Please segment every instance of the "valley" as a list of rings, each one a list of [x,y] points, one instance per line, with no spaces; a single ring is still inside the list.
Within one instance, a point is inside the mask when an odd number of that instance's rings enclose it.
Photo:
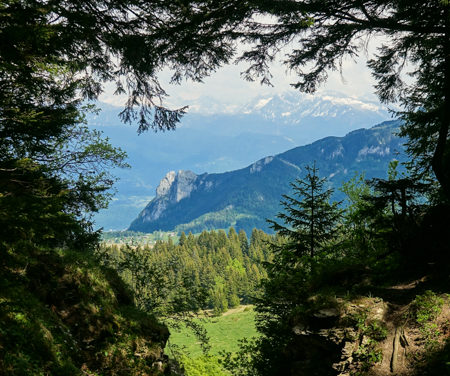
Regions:
[[[239,348],[239,341],[245,338],[249,339],[258,335],[255,326],[255,313],[252,305],[244,305],[229,310],[223,313],[219,316],[211,317],[204,319],[196,319],[205,329],[209,338],[209,344],[211,347],[209,354],[214,355],[219,355],[222,351],[235,353]],[[170,354],[172,346],[180,347],[180,350],[193,358],[199,358],[202,354],[202,350],[195,335],[187,328],[183,327],[179,330],[175,329],[171,329],[171,336],[166,348]]]
[[[372,126],[387,120],[391,117],[387,110],[374,99],[349,97],[337,92],[331,92],[312,96],[289,91],[282,94],[269,97],[259,97],[250,99],[231,111],[220,109],[220,103],[211,104],[207,98],[201,98],[192,104],[192,108],[183,118],[181,126],[174,132],[142,133],[137,137],[135,127],[121,125],[118,116],[121,108],[102,103],[97,104],[103,110],[97,115],[88,114],[87,119],[89,126],[101,130],[113,144],[126,150],[131,169],[115,169],[114,174],[120,178],[116,185],[116,193],[107,210],[103,210],[95,216],[97,226],[103,227],[105,231],[126,229],[153,197],[160,180],[170,171],[189,170],[198,175],[205,173],[222,173],[243,168],[262,158],[275,155],[298,146],[307,144],[329,136],[341,137],[351,131]]]
[[[0,376],[450,376],[450,1],[297,0],[287,1],[196,0],[192,1],[99,0],[91,1],[8,0],[0,2]]]
[[[160,230],[167,231],[200,233],[201,231],[220,228],[226,229],[232,226],[238,231],[242,229],[249,234],[256,227],[267,232],[271,230],[265,219],[272,219],[280,210],[279,201],[283,194],[288,194],[291,188],[290,184],[304,173],[305,167],[315,162],[321,176],[327,178],[328,187],[334,189],[332,200],[343,201],[346,195],[339,189],[342,183],[364,172],[364,179],[385,178],[390,160],[397,160],[401,162],[406,160],[403,144],[404,140],[396,136],[400,123],[396,121],[382,123],[371,128],[353,131],[343,137],[328,137],[307,145],[298,147],[273,156],[268,156],[242,169],[220,173],[198,175],[188,170],[170,171],[160,182],[156,190],[156,195],[131,224],[128,229],[133,231],[150,232]]]

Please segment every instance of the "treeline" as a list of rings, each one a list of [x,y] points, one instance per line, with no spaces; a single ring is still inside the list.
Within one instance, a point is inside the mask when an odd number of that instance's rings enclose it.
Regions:
[[[268,275],[263,264],[272,260],[270,244],[278,241],[277,237],[269,235],[260,230],[254,229],[249,239],[243,230],[237,232],[231,227],[227,234],[224,230],[204,232],[197,236],[182,233],[177,245],[172,241],[157,241],[154,246],[102,245],[103,258],[112,266],[120,271],[123,277],[134,289],[138,305],[147,310],[166,315],[211,308],[216,315],[241,304],[252,303],[259,294],[258,285]]]

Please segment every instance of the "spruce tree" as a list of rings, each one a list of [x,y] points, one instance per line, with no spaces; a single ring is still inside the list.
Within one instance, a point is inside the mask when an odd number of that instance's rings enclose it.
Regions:
[[[247,236],[244,230],[241,229],[239,232],[238,236],[242,252],[244,255],[248,255],[249,244]]]
[[[342,212],[339,208],[339,203],[329,203],[333,190],[326,188],[326,179],[320,178],[318,174],[318,170],[315,163],[311,166],[306,166],[306,176],[292,183],[293,196],[284,195],[281,204],[285,210],[276,216],[284,222],[282,224],[270,219],[271,227],[279,234],[277,243],[273,242],[274,261],[266,264],[268,277],[263,284],[263,293],[256,306],[257,314],[257,326],[261,336],[257,342],[252,357],[252,366],[258,375],[271,375],[292,374],[297,367],[295,357],[290,349],[295,348],[298,337],[293,330],[293,324],[305,309],[311,289],[312,273],[317,262],[324,257],[330,256],[333,243],[336,237],[338,220],[342,217]]]
[[[284,195],[281,204],[285,211],[280,213],[276,216],[285,223],[281,224],[273,220],[268,220],[272,228],[278,233],[287,238],[287,243],[282,247],[287,251],[291,253],[294,259],[307,254],[312,260],[319,252],[327,251],[329,242],[336,236],[335,228],[337,221],[341,218],[342,213],[337,202],[330,203],[330,199],[334,189],[325,189],[326,179],[318,177],[318,170],[314,161],[314,165],[305,167],[307,173],[304,179],[298,179],[291,184],[293,191],[293,196]]]

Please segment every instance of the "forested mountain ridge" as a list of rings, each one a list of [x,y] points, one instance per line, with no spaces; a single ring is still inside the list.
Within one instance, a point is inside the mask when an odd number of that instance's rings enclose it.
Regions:
[[[392,159],[404,160],[403,139],[395,135],[400,123],[396,121],[388,121],[367,129],[362,129],[351,132],[343,137],[328,137],[305,146],[298,147],[277,155],[264,158],[243,169],[217,174],[207,174],[197,175],[190,171],[169,172],[161,181],[156,191],[156,196],[130,225],[129,230],[148,232],[159,230],[178,230],[199,232],[205,229],[234,227],[238,230],[243,229],[249,233],[253,227],[269,230],[265,219],[274,217],[280,209],[279,202],[281,195],[289,192],[291,182],[300,175],[305,165],[315,160],[321,175],[327,177],[331,185],[336,188],[357,173],[365,172],[365,178],[385,177],[388,164]],[[335,199],[341,200],[344,196],[336,189]]]
[[[110,140],[112,144],[121,147],[126,151],[131,169],[119,169],[114,172],[119,178],[116,186],[117,192],[107,209],[95,215],[96,224],[106,230],[126,228],[151,199],[161,177],[171,170],[192,170],[198,173],[219,173],[239,169],[269,155],[275,155],[300,145],[305,145],[322,138],[330,136],[342,136],[351,131],[380,123],[390,117],[388,111],[378,103],[366,98],[354,98],[338,92],[330,92],[314,95],[303,94],[293,91],[287,91],[278,95],[262,95],[248,100],[237,106],[229,108],[222,103],[209,97],[203,97],[184,103],[189,106],[189,110],[176,132],[144,133],[137,138],[133,127],[123,127],[119,122],[118,115],[122,108],[100,102],[98,106],[101,112],[86,115],[89,126],[102,131]]]

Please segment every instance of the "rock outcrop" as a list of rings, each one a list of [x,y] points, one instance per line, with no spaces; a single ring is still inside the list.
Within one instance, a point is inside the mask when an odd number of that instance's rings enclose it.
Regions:
[[[293,339],[285,351],[284,374],[293,376],[316,375],[352,376],[356,375],[379,376],[407,376],[448,374],[450,367],[446,362],[450,345],[449,336],[450,302],[447,294],[436,294],[431,291],[424,291],[419,280],[416,285],[420,287],[415,291],[416,284],[402,284],[378,290],[387,300],[380,297],[356,296],[350,299],[344,298],[328,297],[324,306],[304,312],[292,318],[291,324]],[[401,289],[398,294],[390,296],[393,289]],[[308,301],[314,307],[316,297],[312,297]],[[432,335],[428,329],[433,328]],[[399,296],[403,302],[398,301]]]
[[[176,173],[173,171],[168,172],[164,178],[160,182],[156,190],[156,195],[154,198],[141,213],[139,217],[144,223],[147,222],[155,221],[160,218],[165,209],[170,205],[176,204],[181,200],[190,196],[191,192],[197,188],[196,183],[198,176],[191,171],[185,171],[181,170]]]
[[[223,173],[197,175],[191,171],[168,172],[156,189],[156,195],[130,226],[129,230],[151,232],[157,230],[170,231],[177,230],[194,233],[215,228],[227,228],[233,225],[237,231],[242,229],[249,233],[255,227],[267,231],[271,231],[265,219],[274,217],[280,210],[279,202],[283,194],[290,194],[292,188],[290,183],[304,175],[304,167],[315,161],[321,176],[328,177],[330,183],[335,189],[334,199],[339,201],[345,198],[338,188],[343,181],[347,181],[357,173],[365,171],[365,178],[385,177],[389,162],[394,159],[404,160],[403,145],[404,140],[394,135],[400,122],[388,122],[370,128],[354,131],[343,137],[328,137],[310,144],[292,149],[284,153],[264,158],[242,169]],[[234,210],[224,212],[225,208],[232,206]]]

